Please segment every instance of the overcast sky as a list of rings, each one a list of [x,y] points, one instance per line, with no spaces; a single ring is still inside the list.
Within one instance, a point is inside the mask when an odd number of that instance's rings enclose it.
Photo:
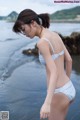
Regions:
[[[61,3],[54,3],[54,0],[0,0],[0,16],[6,16],[7,15],[13,11],[19,12],[18,13],[24,9],[28,8],[32,9],[39,14],[39,13],[43,13],[48,12],[49,13],[53,13],[58,10],[71,8],[76,6],[80,6],[80,4],[78,3],[63,3],[65,4]]]

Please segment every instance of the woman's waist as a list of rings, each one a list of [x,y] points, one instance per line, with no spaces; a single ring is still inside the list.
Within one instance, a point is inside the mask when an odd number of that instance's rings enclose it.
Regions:
[[[69,77],[65,74],[63,75],[58,76],[56,87],[57,88],[64,86],[68,81],[70,81]]]

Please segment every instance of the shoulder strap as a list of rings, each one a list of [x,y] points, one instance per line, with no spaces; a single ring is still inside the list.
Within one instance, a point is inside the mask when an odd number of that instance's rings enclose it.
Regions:
[[[52,49],[52,50],[54,54],[54,50],[52,45],[50,41],[46,38],[41,38],[48,42]]]

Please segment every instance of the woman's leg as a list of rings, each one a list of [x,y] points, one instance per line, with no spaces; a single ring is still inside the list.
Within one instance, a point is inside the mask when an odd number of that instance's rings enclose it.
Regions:
[[[67,96],[62,93],[58,93],[54,94],[51,105],[51,112],[50,113],[49,120],[65,120],[67,113],[70,103],[70,101]]]

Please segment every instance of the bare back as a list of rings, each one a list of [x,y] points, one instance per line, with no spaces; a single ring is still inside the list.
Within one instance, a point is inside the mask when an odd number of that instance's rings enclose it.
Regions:
[[[57,88],[62,86],[69,81],[69,78],[66,74],[64,68],[64,63],[65,55],[65,51],[64,54],[60,56],[56,59],[54,61],[56,65],[58,72],[58,79],[56,87],[57,87]],[[50,42],[52,45],[54,50],[54,54],[58,54],[59,53],[63,50],[64,50],[64,45],[61,39],[57,33],[49,31],[50,30],[46,30],[44,35],[43,35],[41,39],[45,40],[42,38],[47,38]],[[46,67],[47,75],[49,81],[49,76],[51,76],[49,74],[49,70],[48,69],[46,65]],[[52,56],[53,52],[51,47],[49,44],[49,49]],[[48,84],[49,82],[48,80]]]

